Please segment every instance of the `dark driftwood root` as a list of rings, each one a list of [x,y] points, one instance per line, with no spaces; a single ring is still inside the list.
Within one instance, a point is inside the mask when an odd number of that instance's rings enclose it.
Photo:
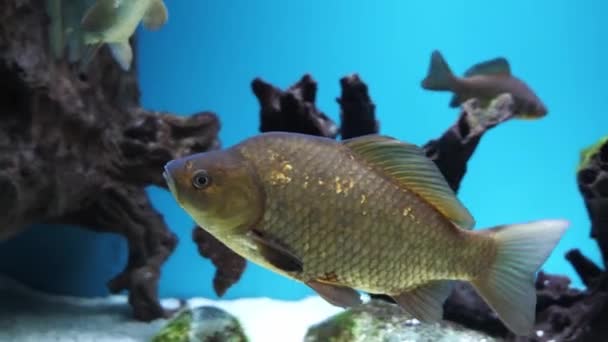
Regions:
[[[317,85],[310,75],[304,75],[300,80],[285,91],[283,91],[269,84],[258,78],[252,81],[251,87],[260,104],[260,132],[279,131],[293,132],[335,138],[338,133],[338,128],[333,121],[322,112],[318,110],[315,104]]]
[[[336,99],[341,109],[340,115],[341,123],[340,134],[342,139],[346,139],[371,134],[377,134],[379,131],[379,123],[376,119],[375,114],[375,105],[370,98],[367,85],[361,80],[357,74],[352,74],[341,79],[340,83],[342,91],[341,97]]]
[[[46,38],[48,19],[40,2],[22,0],[0,2],[0,161],[0,203],[4,205],[0,219],[0,239],[6,239],[22,231],[34,223],[76,224],[98,231],[119,233],[127,239],[129,250],[128,262],[123,272],[108,283],[111,292],[128,291],[135,318],[149,321],[166,315],[158,302],[157,289],[162,265],[176,247],[177,238],[167,227],[160,214],[153,209],[144,190],[147,185],[165,186],[161,174],[163,165],[172,158],[219,147],[217,136],[220,127],[218,119],[213,113],[199,113],[187,118],[145,110],[139,107],[139,93],[135,72],[123,73],[103,48],[84,75],[79,75],[74,68],[63,61],[56,62],[51,58]]]
[[[565,257],[573,266],[588,289],[581,291],[567,289],[565,280],[561,280],[565,285],[555,288],[542,287],[544,282],[536,281],[539,289],[539,303],[536,308],[539,316],[538,328],[545,328],[552,333],[547,337],[560,341],[564,340],[575,341],[608,341],[608,277],[608,273],[605,269],[608,255],[608,140],[599,147],[598,151],[591,156],[589,160],[577,173],[577,182],[591,221],[591,237],[597,241],[603,260],[603,269],[584,256],[580,251],[575,249],[568,252]],[[552,276],[548,278],[554,282],[558,277]]]
[[[509,97],[504,95],[495,100],[488,109],[482,108],[479,102],[474,99],[464,103],[462,112],[457,120],[440,138],[429,141],[423,147],[427,156],[435,162],[450,186],[456,193],[459,189],[460,184],[466,172],[468,160],[471,158],[484,134],[499,124],[512,119],[513,100]]]
[[[509,341],[608,341],[608,327],[605,323],[608,319],[608,282],[606,272],[585,257],[577,249],[566,253],[566,258],[574,267],[588,289],[581,291],[569,288],[570,280],[566,277],[539,272],[536,280],[537,296],[537,318],[534,331],[542,331],[542,336],[535,334],[525,337],[516,337],[502,324],[468,284],[459,284],[444,305],[444,318],[460,323],[471,328],[483,331],[495,336],[500,336]],[[606,257],[608,250],[608,179],[608,144],[605,143],[587,166],[579,171],[577,177],[580,191],[585,201],[592,223],[592,237],[597,240],[606,266]],[[432,141],[425,146],[427,153],[437,164],[452,187],[456,192],[466,170],[466,162],[477,144],[481,135],[473,136],[469,139],[458,139],[463,132],[467,132],[471,129],[465,123],[463,113],[455,126],[445,133],[439,141]],[[435,146],[443,146],[443,150],[448,156],[441,160],[441,153],[434,152]],[[494,123],[499,123],[505,120],[499,119]],[[488,128],[495,127],[493,122]]]
[[[566,277],[546,274],[540,271],[536,281],[537,295],[537,319],[534,331],[543,331],[543,336],[516,337],[511,334],[506,335],[506,341],[589,341],[593,342],[608,341],[608,275],[606,271],[587,258],[578,250],[574,249],[566,253],[566,258],[573,266],[587,288],[582,291],[569,288],[570,280]],[[603,257],[604,268],[608,251],[608,222],[607,218],[608,204],[608,142],[605,142],[590,159],[577,173],[577,179],[580,192],[587,208],[592,225],[591,237],[597,241]]]
[[[212,235],[199,227],[195,227],[192,232],[192,239],[197,245],[199,254],[205,258],[209,258],[216,268],[216,272],[213,281],[214,290],[219,297],[223,296],[229,287],[236,283],[242,275],[246,266],[246,260],[242,257],[235,253],[218,240]]]

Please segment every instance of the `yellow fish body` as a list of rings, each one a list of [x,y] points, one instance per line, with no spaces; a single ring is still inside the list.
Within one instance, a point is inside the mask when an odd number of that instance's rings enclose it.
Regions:
[[[129,70],[132,63],[133,55],[129,40],[134,33],[141,21],[147,29],[157,29],[164,25],[168,19],[167,9],[162,0],[98,0],[84,14],[81,25],[84,32],[84,43],[92,47],[85,61],[86,64],[102,44],[108,44],[114,58],[124,70]]]
[[[451,289],[451,280],[469,281],[505,323],[516,333],[527,334],[533,326],[536,298],[533,275],[556,245],[569,223],[559,220],[546,220],[471,232],[475,220],[458,200],[435,165],[419,147],[388,137],[373,135],[342,141],[300,134],[275,132],[258,135],[225,150],[202,153],[169,162],[165,167],[164,175],[175,198],[197,223],[237,253],[258,264],[308,285],[329,302],[344,307],[360,304],[359,290],[392,296],[401,307],[422,321],[434,321],[442,318],[442,306]]]

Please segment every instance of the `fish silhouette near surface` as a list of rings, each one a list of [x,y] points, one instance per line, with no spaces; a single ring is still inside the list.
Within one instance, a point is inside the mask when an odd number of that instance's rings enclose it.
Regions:
[[[133,54],[129,40],[141,21],[147,29],[154,30],[158,29],[168,21],[168,12],[163,0],[98,0],[84,14],[81,24],[84,34],[84,43],[89,46],[82,64],[83,68],[89,63],[97,51],[103,44],[107,44],[113,57],[125,72],[129,70],[132,64]]]
[[[510,93],[515,100],[513,112],[515,117],[521,119],[539,119],[547,115],[548,111],[547,107],[526,83],[512,75],[509,63],[505,58],[500,57],[476,64],[467,70],[462,78],[454,75],[450,67],[440,52],[436,50],[432,52],[430,64],[426,78],[422,80],[421,85],[424,89],[439,91],[449,91],[454,94],[449,104],[453,109],[469,99],[476,98],[487,103],[497,96],[503,93]]]
[[[557,244],[569,223],[563,220],[542,220],[473,231],[474,219],[454,194],[436,166],[419,147],[387,136],[371,135],[340,141],[298,133],[270,132],[249,138],[229,148],[192,155],[167,163],[163,174],[170,190],[178,203],[200,226],[241,256],[268,269],[306,284],[327,301],[337,306],[348,307],[362,303],[358,290],[391,296],[406,311],[421,321],[433,322],[442,318],[444,301],[450,293],[453,280],[469,281],[505,324],[515,333],[525,336],[532,330],[535,319],[536,293],[534,283],[535,273]]]

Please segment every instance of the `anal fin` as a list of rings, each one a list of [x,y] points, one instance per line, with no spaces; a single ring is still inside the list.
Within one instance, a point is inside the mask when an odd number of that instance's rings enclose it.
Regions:
[[[265,233],[255,229],[250,231],[250,237],[257,246],[260,253],[266,260],[267,262],[280,269],[287,272],[301,272],[303,269],[303,264],[300,258],[287,248],[284,244]]]
[[[433,281],[397,295],[392,295],[392,297],[397,303],[401,307],[415,318],[422,322],[435,322],[441,320],[443,316],[443,304],[451,292],[453,286],[453,282],[449,280]]]
[[[130,69],[133,57],[132,49],[128,40],[127,41],[112,43],[108,43],[108,45],[114,58],[118,63],[124,71],[128,71]]]
[[[362,303],[359,292],[349,287],[345,287],[316,281],[310,281],[305,283],[314,290],[318,295],[331,304],[337,306],[345,308],[355,306]]]

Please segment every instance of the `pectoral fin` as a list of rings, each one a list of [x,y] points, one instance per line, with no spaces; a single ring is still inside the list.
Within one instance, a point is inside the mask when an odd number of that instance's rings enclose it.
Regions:
[[[161,0],[155,0],[151,2],[151,3],[142,20],[144,25],[147,29],[154,30],[158,29],[166,23],[168,19],[168,11],[163,1]]]
[[[443,313],[443,304],[451,292],[453,281],[434,281],[403,293],[391,296],[403,309],[421,322],[434,322],[442,319]]]
[[[354,306],[362,303],[359,293],[355,290],[351,288],[315,281],[311,281],[306,283],[310,287],[320,296],[325,300],[331,304],[337,306],[345,308]]]
[[[301,272],[303,269],[303,264],[300,258],[288,249],[283,243],[263,232],[256,230],[251,230],[249,235],[256,244],[261,255],[272,265],[286,272]]]
[[[108,45],[115,60],[116,60],[123,70],[128,71],[130,68],[132,62],[133,56],[132,50],[128,40],[123,42],[113,43],[108,44]]]

